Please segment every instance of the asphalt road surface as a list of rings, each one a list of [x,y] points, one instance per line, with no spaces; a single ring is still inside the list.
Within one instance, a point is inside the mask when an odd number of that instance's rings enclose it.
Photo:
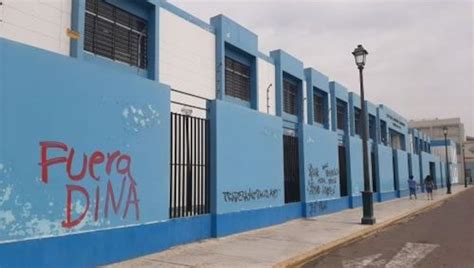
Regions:
[[[406,268],[411,267],[434,268],[439,267],[462,268],[474,268],[474,185],[470,189],[446,201],[442,205],[424,213],[418,215],[392,226],[377,234],[335,250],[328,254],[308,262],[302,267],[322,267],[326,268],[335,267],[351,268],[368,267]],[[426,198],[425,195],[420,194],[418,198]]]

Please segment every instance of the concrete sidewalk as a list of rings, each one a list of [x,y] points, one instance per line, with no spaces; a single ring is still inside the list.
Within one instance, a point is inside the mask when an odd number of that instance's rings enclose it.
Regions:
[[[298,219],[282,224],[270,227],[242,233],[222,238],[211,239],[175,247],[159,253],[153,254],[111,265],[108,267],[245,267],[267,267],[278,266],[282,267],[300,263],[313,256],[321,254],[333,248],[382,229],[400,220],[440,204],[446,199],[463,191],[464,187],[460,185],[452,186],[452,195],[446,195],[446,189],[443,188],[434,192],[434,201],[428,201],[425,194],[419,193],[417,200],[411,200],[407,197],[374,204],[375,213],[377,224],[370,226],[364,226],[359,223],[362,213],[362,208],[348,209],[337,213],[305,219]]]

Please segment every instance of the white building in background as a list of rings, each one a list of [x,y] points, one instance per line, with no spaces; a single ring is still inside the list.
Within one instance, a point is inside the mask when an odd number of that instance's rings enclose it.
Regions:
[[[460,118],[451,118],[441,119],[435,118],[437,119],[433,119],[413,120],[409,121],[409,127],[417,129],[430,136],[432,140],[444,140],[443,128],[446,127],[448,128],[447,138],[455,142],[455,147],[457,159],[457,163],[458,177],[460,179],[459,183],[464,183],[464,167],[462,159],[463,159],[462,146],[465,140],[465,135],[464,124],[462,123]],[[440,158],[444,161],[445,157],[444,156]]]
[[[468,136],[466,140],[463,145],[464,145],[464,152],[466,169],[465,170],[467,179],[468,177],[469,179],[469,183],[470,181],[471,183],[474,178],[474,137],[470,137]]]
[[[456,144],[452,140],[448,140],[446,146],[444,140],[431,140],[431,152],[434,154],[439,156],[441,162],[446,163],[446,147],[448,152],[448,160],[450,173],[450,177],[451,183],[460,183],[459,176],[459,168],[457,155],[456,148]]]

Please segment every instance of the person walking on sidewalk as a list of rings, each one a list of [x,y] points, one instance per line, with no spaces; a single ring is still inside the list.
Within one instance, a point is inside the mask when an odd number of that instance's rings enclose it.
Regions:
[[[412,194],[416,200],[417,199],[416,190],[417,184],[415,180],[414,180],[412,175],[411,174],[408,181],[409,191],[409,196],[411,200],[412,198]]]
[[[432,178],[431,175],[427,175],[424,181],[425,185],[425,187],[427,194],[428,200],[433,200],[433,191],[434,183]]]

